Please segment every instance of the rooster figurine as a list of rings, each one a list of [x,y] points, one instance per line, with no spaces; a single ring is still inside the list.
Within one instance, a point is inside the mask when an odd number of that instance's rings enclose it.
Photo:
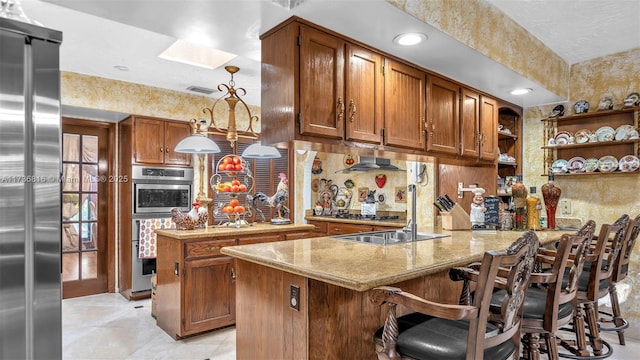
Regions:
[[[277,219],[283,220],[290,210],[286,205],[288,198],[288,180],[286,174],[280,172],[279,177],[280,181],[277,186],[276,193],[270,197],[263,193],[258,191],[254,196],[248,195],[249,205],[261,216],[264,222],[264,216],[261,210],[257,207],[256,200],[260,200],[262,204],[277,209]]]

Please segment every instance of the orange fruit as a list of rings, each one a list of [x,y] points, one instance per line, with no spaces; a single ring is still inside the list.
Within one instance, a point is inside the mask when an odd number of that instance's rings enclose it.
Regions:
[[[239,186],[238,184],[239,192],[246,192],[247,190],[247,186],[244,184],[240,184]]]
[[[241,184],[239,180],[235,179],[231,181],[231,184],[234,185],[239,185]]]
[[[222,207],[222,212],[225,213],[232,213],[234,211],[234,207],[233,207],[229,205]]]
[[[233,211],[237,213],[243,213],[245,212],[245,208],[244,206],[238,205],[233,208]]]
[[[235,207],[239,205],[239,200],[237,199],[231,199],[229,203],[229,205]]]

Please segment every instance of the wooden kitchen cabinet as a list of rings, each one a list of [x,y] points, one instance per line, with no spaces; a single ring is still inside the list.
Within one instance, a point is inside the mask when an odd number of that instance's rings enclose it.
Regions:
[[[481,160],[494,161],[498,159],[498,132],[497,128],[498,124],[498,105],[496,100],[483,95],[480,98],[480,142],[479,146],[480,158]]]
[[[327,236],[340,235],[367,232],[373,231],[373,226],[371,225],[354,224],[342,223],[336,223],[332,222],[327,224]]]
[[[177,339],[234,324],[236,313],[235,282],[236,274],[234,266],[234,259],[221,253],[222,248],[228,246],[253,244],[313,237],[309,235],[312,230],[307,227],[300,229],[287,229],[280,232],[268,232],[264,233],[214,237],[198,237],[191,239],[181,239],[158,234],[156,306],[157,305],[157,325],[175,339]]]
[[[188,136],[193,132],[189,123],[151,118],[139,117],[133,117],[133,151],[134,163],[141,164],[173,165],[182,166],[191,166],[191,154],[181,153],[174,152],[175,147],[179,141]]]
[[[325,33],[303,25],[300,29],[300,105],[299,118],[300,134],[342,139],[344,131],[344,112],[345,108],[344,85],[344,61],[345,41]]]
[[[234,259],[220,253],[221,247],[237,245],[237,238],[220,239],[216,238],[198,239],[184,241],[160,235],[158,239],[157,270],[157,292],[156,296],[158,325],[171,336],[176,339],[235,323],[235,271],[233,267]]]
[[[346,139],[370,143],[380,143],[382,130],[384,126],[384,80],[383,73],[384,57],[380,54],[362,47],[351,44],[346,45],[347,52],[345,89],[346,109],[345,119],[346,127]]]
[[[184,302],[185,302],[183,319],[184,319],[183,336],[201,332],[233,324],[235,323],[235,271],[233,258],[226,256],[189,260],[184,262]]]
[[[421,150],[425,150],[425,140],[423,128],[425,116],[425,73],[415,68],[387,58],[385,66],[385,75],[384,118],[385,123],[383,140],[385,145]]]
[[[479,158],[480,128],[480,111],[481,105],[479,93],[462,87],[461,92],[460,125],[460,142],[461,156],[471,158]]]
[[[317,237],[326,236],[327,232],[328,222],[324,221],[319,221],[307,220],[308,225],[312,225],[315,227],[310,231],[315,234],[316,234]]]
[[[428,76],[427,81],[427,103],[426,132],[427,136],[426,143],[426,148],[427,152],[454,155],[458,155],[460,126],[459,113],[459,98],[460,86],[454,83],[438,77],[432,76]]]

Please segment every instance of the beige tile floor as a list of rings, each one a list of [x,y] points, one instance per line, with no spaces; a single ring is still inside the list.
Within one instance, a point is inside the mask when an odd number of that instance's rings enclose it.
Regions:
[[[151,317],[151,300],[128,301],[119,294],[107,293],[96,295],[63,300],[62,305],[63,329],[63,359],[68,360],[121,359],[214,360],[235,359],[235,328],[231,327],[178,341],[174,340],[156,325],[155,319]],[[605,332],[602,337],[613,345],[613,355],[607,359],[617,360],[640,359],[640,340],[627,337],[627,346],[618,346],[616,334]]]

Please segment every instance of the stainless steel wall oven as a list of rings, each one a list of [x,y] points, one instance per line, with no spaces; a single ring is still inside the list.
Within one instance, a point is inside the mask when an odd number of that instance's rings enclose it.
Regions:
[[[193,176],[193,168],[179,168],[132,166],[132,200],[131,263],[132,268],[131,291],[137,292],[151,289],[150,277],[156,272],[156,258],[139,258],[140,226],[142,221],[150,219],[163,219],[171,217],[171,209],[177,208],[184,212],[189,211],[191,207]]]

